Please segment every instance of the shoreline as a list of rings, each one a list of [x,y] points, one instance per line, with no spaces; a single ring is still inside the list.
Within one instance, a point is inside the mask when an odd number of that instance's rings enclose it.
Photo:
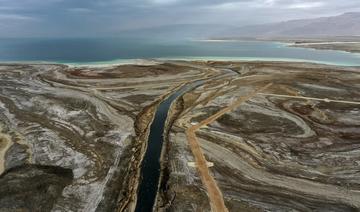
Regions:
[[[223,39],[210,39],[196,40],[199,42],[217,43],[238,42],[269,42],[283,44],[287,47],[310,49],[322,51],[326,50],[331,51],[335,51],[345,53],[356,54],[360,54],[360,39],[350,40],[340,40],[335,40],[338,38],[332,38],[334,39],[328,38],[329,39],[323,38],[243,38],[245,39],[239,38],[240,39],[232,38],[227,39],[225,38]]]
[[[360,67],[360,64],[354,63],[331,62],[316,60],[299,59],[291,58],[269,57],[224,57],[194,56],[189,57],[172,57],[164,58],[142,59],[122,59],[106,61],[85,62],[77,63],[58,62],[50,61],[8,61],[0,61],[0,65],[64,65],[70,68],[83,68],[87,67],[96,68],[104,68],[125,65],[131,65],[148,66],[157,65],[168,61],[172,62],[176,61],[197,62],[197,61],[204,62],[212,62],[210,61],[219,62],[221,61],[226,62],[279,62],[302,63],[307,63],[323,65],[341,66],[348,67]],[[350,54],[354,55],[360,59],[360,53],[347,52],[339,50],[323,49],[315,49],[304,45],[294,46],[290,46],[294,44],[283,42],[281,44],[296,48],[305,48],[312,49],[320,51],[339,51]]]
[[[293,42],[288,45],[289,47],[300,48],[304,48],[317,50],[322,51],[339,51],[352,54],[360,54],[360,42],[313,42],[309,43],[305,42],[301,43]]]

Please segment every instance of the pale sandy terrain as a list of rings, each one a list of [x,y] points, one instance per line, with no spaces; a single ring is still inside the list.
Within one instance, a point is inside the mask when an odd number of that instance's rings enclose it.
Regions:
[[[72,67],[61,65],[0,65],[0,211],[133,211],[139,182],[141,162],[146,148],[150,126],[159,102],[184,85],[201,80],[201,84],[183,95],[174,102],[168,117],[163,148],[161,176],[155,211],[337,211],[360,211],[359,139],[360,135],[360,69],[356,67],[340,67],[315,64],[284,62],[226,62],[182,61],[160,62],[155,63],[127,64],[119,66],[87,67]]]
[[[112,211],[116,210],[125,211],[133,207],[139,178],[139,167],[147,139],[149,125],[158,102],[166,95],[183,83],[206,77],[210,72],[182,64],[158,63],[97,67],[70,67],[59,65],[0,65],[0,127],[0,175],[0,212],[10,209],[32,211]]]
[[[360,162],[358,147],[360,123],[360,70],[356,68],[344,68],[311,64],[258,62],[245,63],[215,62],[208,65],[221,70],[233,70],[237,75],[209,82],[187,94],[179,101],[173,114],[177,118],[169,133],[167,162],[168,174],[160,203],[170,211],[209,211],[214,207],[209,183],[203,180],[204,171],[197,171],[207,167],[204,161],[212,162],[214,166],[208,168],[210,174],[222,195],[227,210],[232,211],[355,211],[360,209],[360,176],[357,170]],[[205,155],[203,162],[199,161],[198,153],[194,153],[191,140],[195,140],[201,146],[199,151]],[[272,87],[260,92],[254,91],[270,83]],[[198,167],[187,166],[194,161],[198,161]],[[197,126],[203,126],[195,131],[192,129]],[[238,100],[242,104],[235,104]],[[247,98],[251,93],[255,94]]]

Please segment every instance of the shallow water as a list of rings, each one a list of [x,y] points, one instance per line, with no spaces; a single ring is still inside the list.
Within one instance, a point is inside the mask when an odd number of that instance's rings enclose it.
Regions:
[[[289,47],[284,44],[273,42],[232,41],[228,42],[210,42],[185,40],[181,41],[164,41],[145,39],[111,38],[107,39],[103,38],[91,39],[37,39],[0,39],[0,61],[5,62],[13,61],[20,62],[29,62],[33,61],[42,62],[54,62],[71,64],[104,64],[123,63],[130,59],[186,59],[191,60],[195,59],[216,60],[261,60],[284,61],[302,61],[323,63],[339,65],[360,66],[360,54],[355,54],[338,51],[324,50],[317,50],[302,48]]]

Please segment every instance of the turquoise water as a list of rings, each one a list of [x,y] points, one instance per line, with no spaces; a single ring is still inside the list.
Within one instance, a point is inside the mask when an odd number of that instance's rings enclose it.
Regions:
[[[115,38],[107,39],[103,38],[91,39],[0,39],[0,62],[51,62],[79,64],[104,64],[123,63],[132,59],[183,59],[192,60],[196,59],[215,60],[248,60],[305,61],[341,65],[360,66],[360,55],[337,51],[329,51],[287,47],[285,44],[270,42],[261,42],[239,41],[224,42],[184,41],[163,41],[147,39],[141,39]]]

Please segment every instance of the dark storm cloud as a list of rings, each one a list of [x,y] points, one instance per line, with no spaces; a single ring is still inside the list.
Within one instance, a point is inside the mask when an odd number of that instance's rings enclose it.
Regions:
[[[0,37],[9,37],[46,36],[58,37],[101,36],[113,35],[122,30],[174,24],[221,24],[241,26],[250,24],[286,20],[290,19],[334,15],[346,12],[360,10],[359,0],[242,0],[235,1],[231,0],[20,0],[0,0]]]

